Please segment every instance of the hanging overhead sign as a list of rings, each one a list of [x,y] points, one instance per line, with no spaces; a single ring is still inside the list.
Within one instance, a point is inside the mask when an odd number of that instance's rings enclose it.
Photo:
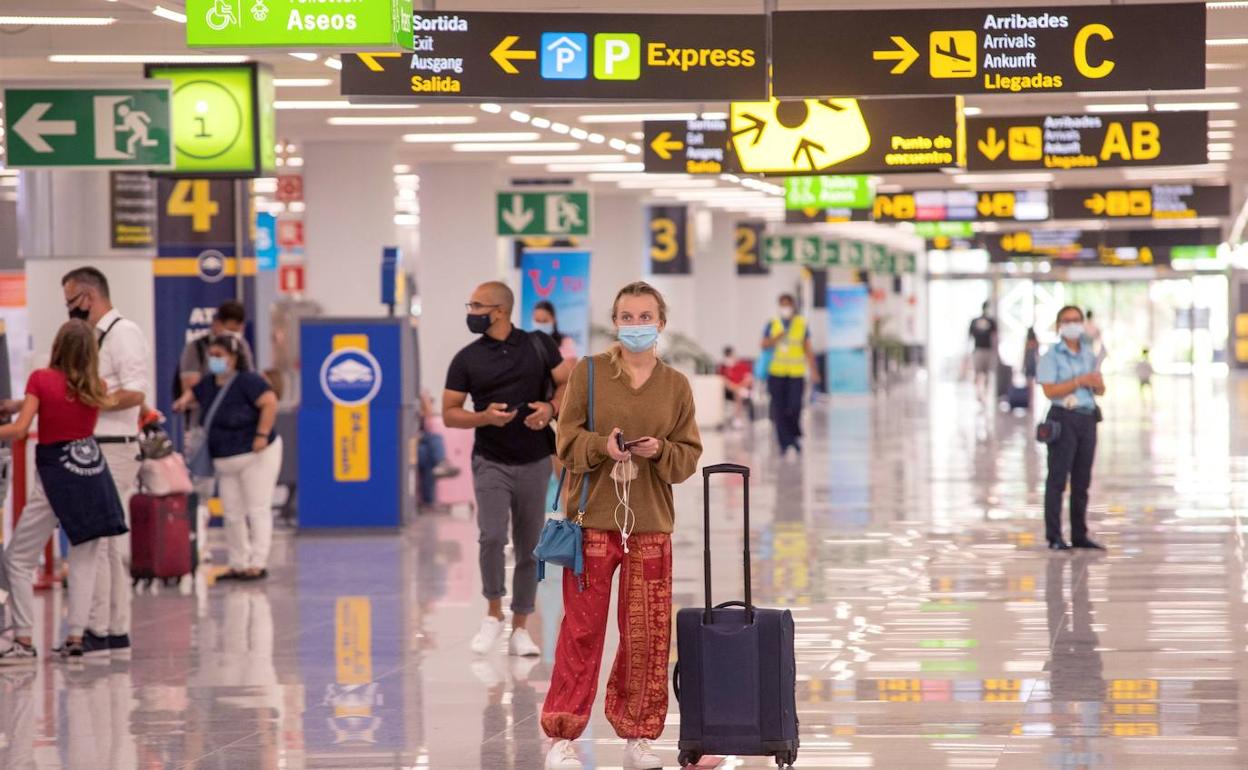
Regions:
[[[866,11],[789,11],[772,14],[773,93],[780,97],[810,97],[829,94],[880,95],[909,94],[954,94],[1205,88],[1205,9],[1202,3],[1175,4],[1079,6],[975,9],[946,8]],[[832,52],[837,66],[819,66]]]
[[[762,258],[762,243],[764,236],[766,224],[763,220],[743,220],[736,223],[734,235],[736,272],[738,276],[751,275],[767,275],[769,271]]]
[[[1159,184],[1150,186],[1110,188],[1065,188],[1052,191],[1053,217],[1057,219],[1103,218],[1108,219],[1132,218],[1173,219],[1225,216],[1230,214],[1231,202],[1229,186],[1199,186],[1188,184]]]
[[[970,170],[1071,169],[1165,165],[1193,165],[1207,163],[1207,112],[1151,113],[1046,115],[971,118],[967,120],[968,166]]]
[[[870,209],[873,201],[873,188],[868,175],[845,175],[841,176],[817,176],[785,177],[785,209],[826,208],[855,209]]]
[[[690,245],[691,234],[689,225],[688,208],[684,206],[652,206],[647,209],[648,216],[650,269],[652,274],[689,275],[692,271],[692,251]]]
[[[1173,247],[1215,245],[1221,242],[1221,231],[1217,228],[1173,228],[1134,230],[1091,230],[1066,229],[1010,231],[981,234],[981,247],[987,249],[993,262],[1002,262],[1020,258],[1044,258],[1058,263],[1079,265],[1140,266],[1168,264]]]
[[[322,47],[331,47],[338,50],[366,47],[412,49],[413,0],[266,0],[187,0],[185,5],[187,46],[191,48],[288,48],[294,50]]]
[[[496,193],[496,214],[497,234],[504,237],[519,236],[583,236],[589,234],[589,193],[584,191],[534,192],[515,191]]]
[[[112,87],[81,87],[42,84],[30,87],[3,88],[3,118],[7,126],[5,164],[12,168],[101,168],[168,169],[172,164],[170,100],[171,92],[169,83],[142,82],[137,84]]]
[[[645,122],[645,170],[650,173],[718,174],[723,173],[762,173],[783,175],[891,173],[925,171],[958,166],[963,158],[964,137],[960,97],[922,99],[811,99],[791,101],[732,102],[730,120],[652,121]]]
[[[909,192],[877,195],[874,204],[874,219],[879,222],[1008,221],[1041,221],[1050,218],[1048,190],[920,190]]]
[[[935,170],[959,165],[963,157],[963,128],[960,96],[940,99],[892,99],[888,100],[810,99],[783,102],[773,99],[767,102],[732,102],[729,130],[740,170],[747,173],[789,174],[846,173],[888,173]]]
[[[236,65],[146,65],[146,77],[172,81],[173,90],[172,106],[175,159],[174,173],[200,176],[250,177],[263,175],[276,168],[276,131],[273,107],[274,93],[272,70],[266,66],[250,62]]]
[[[787,224],[833,224],[851,222],[863,222],[872,221],[872,209],[823,208],[813,207],[812,208],[786,209],[784,221]]]
[[[393,52],[344,55],[341,92],[347,97],[408,97],[423,101],[443,97],[521,101],[564,98],[662,101],[754,99],[767,97],[765,15],[616,14],[456,12],[421,12],[414,14],[414,53],[409,56]]]

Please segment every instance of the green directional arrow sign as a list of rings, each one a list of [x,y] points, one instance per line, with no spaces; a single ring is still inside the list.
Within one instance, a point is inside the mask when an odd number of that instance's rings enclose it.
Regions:
[[[4,121],[7,126],[5,164],[13,168],[122,168],[163,170],[173,167],[169,83],[146,81],[141,84],[94,87],[47,85],[5,88],[3,93]]]
[[[589,234],[589,220],[590,200],[589,193],[584,191],[560,191],[556,192],[499,192],[496,196],[496,212],[497,234],[504,237],[523,236],[584,236]]]
[[[764,237],[763,254],[764,262],[768,264],[781,264],[794,263],[796,259],[794,238],[790,236],[780,236],[768,236]]]
[[[803,266],[810,267],[819,267],[823,265],[823,259],[822,248],[823,244],[821,236],[802,236],[797,239],[795,243],[799,251],[799,261]]]

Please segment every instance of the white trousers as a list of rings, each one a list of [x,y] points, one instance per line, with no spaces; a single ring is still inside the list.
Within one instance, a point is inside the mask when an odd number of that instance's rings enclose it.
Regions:
[[[5,554],[14,626],[17,636],[31,636],[34,624],[34,605],[33,588],[34,574],[45,546],[58,524],[39,477],[36,471],[33,487]],[[67,636],[81,636],[88,623],[100,554],[106,539],[102,538],[71,547],[67,559],[70,569],[67,630]]]
[[[129,634],[131,625],[132,580],[130,573],[130,533],[100,540],[95,586],[88,623],[88,629],[101,636]],[[121,502],[127,526],[130,522],[129,503],[136,489],[139,466],[139,445],[135,443],[123,444],[101,444],[100,448],[107,463]]]
[[[271,546],[273,522],[272,505],[275,487],[281,466],[283,446],[281,436],[259,453],[254,452],[213,460],[223,511],[230,568],[235,570],[266,569]]]

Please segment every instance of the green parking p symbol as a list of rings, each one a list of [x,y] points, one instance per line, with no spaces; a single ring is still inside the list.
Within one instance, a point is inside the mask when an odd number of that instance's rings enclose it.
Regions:
[[[640,76],[641,46],[640,35],[632,33],[601,33],[594,36],[594,78],[601,80],[637,80]]]

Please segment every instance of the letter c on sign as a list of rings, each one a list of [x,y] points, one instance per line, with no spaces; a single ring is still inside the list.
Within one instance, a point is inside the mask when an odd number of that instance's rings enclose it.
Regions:
[[[1106,41],[1115,39],[1112,30],[1103,24],[1097,23],[1086,25],[1080,29],[1076,35],[1074,43],[1074,59],[1076,67],[1081,74],[1090,79],[1099,79],[1108,76],[1115,67],[1115,61],[1106,59],[1094,66],[1090,63],[1087,57],[1087,50],[1089,39],[1094,36]]]

